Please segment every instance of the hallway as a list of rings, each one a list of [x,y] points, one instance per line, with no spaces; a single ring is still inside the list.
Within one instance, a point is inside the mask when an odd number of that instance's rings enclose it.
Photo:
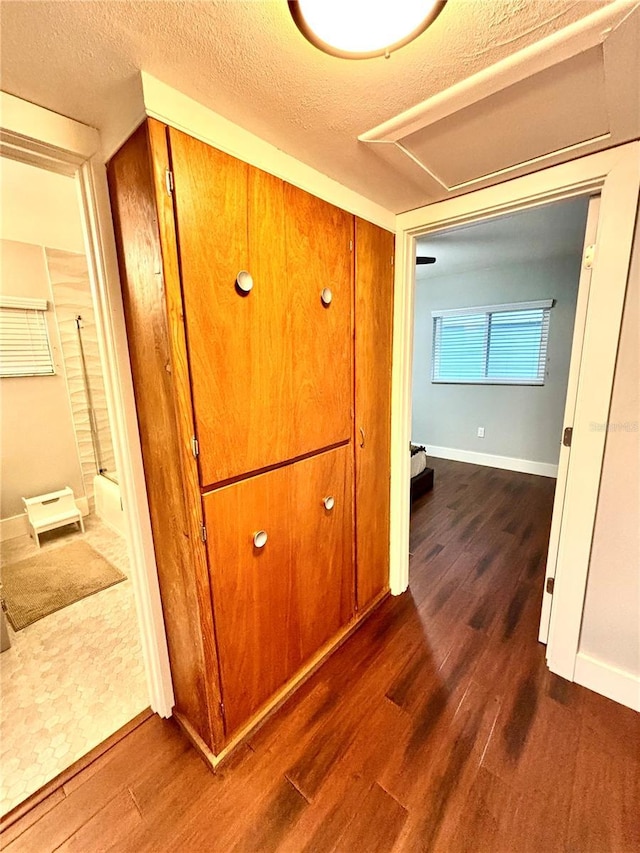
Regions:
[[[624,853],[640,848],[640,755],[640,717],[634,712],[548,673],[537,633],[554,483],[551,479],[435,459],[435,488],[414,505],[411,538],[411,584],[408,594],[386,600],[371,617],[288,702],[213,776],[172,722],[148,718],[111,749],[8,828],[1,841],[7,850],[231,851],[423,851],[517,853],[539,850]]]

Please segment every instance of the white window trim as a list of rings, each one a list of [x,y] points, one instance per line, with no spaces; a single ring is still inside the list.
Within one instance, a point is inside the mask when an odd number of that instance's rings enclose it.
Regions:
[[[543,334],[538,355],[538,369],[540,373],[540,360],[543,355],[545,365],[542,376],[532,377],[504,377],[486,376],[475,378],[443,378],[436,375],[438,335],[442,336],[442,328],[433,323],[432,359],[430,380],[432,384],[483,385],[544,386],[545,380],[550,320],[548,314],[543,319]],[[516,303],[507,303],[467,308],[436,310],[431,311],[432,320],[469,316],[482,315],[486,318],[495,314],[510,313],[518,311],[539,310],[550,312],[555,302],[554,298]],[[491,319],[486,324],[484,346],[485,373],[487,372],[490,355],[490,339]]]
[[[48,311],[48,301],[42,298],[22,297],[0,296],[0,308],[19,309],[44,311]]]
[[[433,318],[440,317],[460,316],[484,313],[495,313],[522,310],[549,309],[554,306],[555,299],[544,299],[546,300],[528,301],[513,303],[501,303],[503,304],[441,310],[434,310],[430,313]]]
[[[469,379],[438,379],[430,378],[431,384],[442,385],[477,385],[500,386],[506,385],[519,386],[544,386],[546,380],[542,379],[497,379],[491,378]]]

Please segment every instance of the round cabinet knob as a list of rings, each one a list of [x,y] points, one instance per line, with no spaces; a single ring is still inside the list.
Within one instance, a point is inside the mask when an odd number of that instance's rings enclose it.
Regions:
[[[332,292],[330,288],[324,288],[321,293],[321,297],[322,303],[326,306],[330,305],[333,297]]]
[[[330,511],[334,508],[335,502],[335,500],[333,496],[328,496],[323,499],[323,503],[325,507],[326,510]]]
[[[248,293],[252,290],[253,286],[253,279],[251,275],[248,271],[242,270],[237,275],[236,280],[236,284],[239,289],[244,293]]]
[[[262,548],[266,544],[268,537],[266,531],[260,530],[255,533],[253,537],[253,543],[256,548]]]

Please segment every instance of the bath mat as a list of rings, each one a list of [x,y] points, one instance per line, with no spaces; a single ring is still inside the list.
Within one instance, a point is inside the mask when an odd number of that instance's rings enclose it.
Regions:
[[[18,631],[48,615],[106,588],[125,580],[126,576],[106,560],[84,541],[77,541],[61,547],[49,549],[34,556],[2,567],[2,596],[7,617],[13,628]]]

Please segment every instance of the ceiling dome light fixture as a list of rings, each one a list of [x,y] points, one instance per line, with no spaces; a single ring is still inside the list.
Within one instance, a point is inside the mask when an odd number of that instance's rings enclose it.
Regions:
[[[407,44],[425,31],[446,5],[446,0],[288,0],[289,10],[298,28],[307,40],[322,51],[339,58],[362,59],[383,56],[388,58],[391,52]]]

